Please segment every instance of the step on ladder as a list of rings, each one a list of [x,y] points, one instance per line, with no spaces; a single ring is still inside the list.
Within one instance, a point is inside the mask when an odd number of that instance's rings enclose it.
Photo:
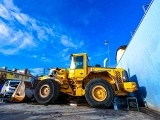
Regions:
[[[139,111],[139,109],[138,102],[136,97],[128,97],[126,98],[127,102],[127,109],[129,112],[130,104],[128,104],[132,101],[134,101],[136,105],[137,110]]]

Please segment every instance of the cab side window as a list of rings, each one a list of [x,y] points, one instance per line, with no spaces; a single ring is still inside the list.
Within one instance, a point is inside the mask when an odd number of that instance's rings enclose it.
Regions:
[[[76,59],[76,68],[83,68],[83,56],[77,56]]]

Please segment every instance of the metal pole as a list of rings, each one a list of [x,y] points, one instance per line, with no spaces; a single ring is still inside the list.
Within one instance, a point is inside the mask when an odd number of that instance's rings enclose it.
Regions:
[[[106,39],[105,41],[105,45],[107,45],[108,51],[108,68],[110,65],[110,61],[109,48],[109,43]]]
[[[110,60],[109,47],[109,42],[108,44],[108,67],[110,67]]]
[[[45,75],[46,71],[45,67],[43,70],[43,74]]]

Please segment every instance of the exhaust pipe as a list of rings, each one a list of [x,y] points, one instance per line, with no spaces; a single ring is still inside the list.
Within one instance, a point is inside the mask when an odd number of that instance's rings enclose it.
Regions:
[[[108,60],[108,58],[105,58],[103,62],[104,62],[104,67],[106,67],[106,64]]]

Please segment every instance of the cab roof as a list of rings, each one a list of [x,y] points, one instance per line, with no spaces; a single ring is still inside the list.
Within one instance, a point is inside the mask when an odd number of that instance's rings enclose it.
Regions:
[[[87,53],[78,53],[74,54],[70,54],[73,55],[77,55],[75,56],[82,55],[87,55]]]

